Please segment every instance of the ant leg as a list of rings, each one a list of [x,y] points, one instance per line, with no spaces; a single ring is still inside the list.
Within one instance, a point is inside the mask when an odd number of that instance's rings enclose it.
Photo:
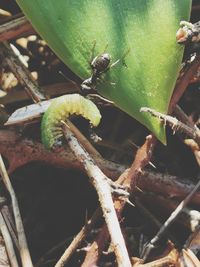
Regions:
[[[122,61],[122,63],[126,68],[127,66],[125,62],[125,57],[129,54],[131,49],[129,47],[126,52],[125,51],[121,59]]]
[[[65,80],[73,84],[78,87],[78,83],[67,77],[62,71],[58,71],[58,72],[61,76],[65,78]]]
[[[112,68],[119,63],[121,59],[116,60],[114,63],[113,62],[107,70]]]
[[[97,40],[94,40],[93,45],[91,51],[89,62],[90,66],[91,65],[93,61],[95,56],[94,57],[95,53],[96,41]]]
[[[108,43],[107,43],[103,51],[103,53],[105,53],[108,47]]]
[[[100,84],[101,83],[104,83],[110,86],[115,87],[116,83],[111,81],[106,80],[105,78],[102,78],[98,80]]]
[[[105,81],[106,83],[113,87],[117,86],[116,85],[116,82],[109,81]]]
[[[130,47],[126,52],[124,52],[121,58],[117,60],[113,63],[111,65],[109,68],[111,68],[118,64],[121,60],[122,62],[122,64],[127,67],[125,61],[124,60],[127,55],[130,51]]]

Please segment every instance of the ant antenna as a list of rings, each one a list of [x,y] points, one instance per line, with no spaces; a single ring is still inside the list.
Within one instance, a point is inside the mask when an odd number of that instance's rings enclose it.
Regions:
[[[77,83],[66,76],[62,71],[58,71],[58,72],[61,76],[65,78],[65,80],[66,80],[77,86]]]

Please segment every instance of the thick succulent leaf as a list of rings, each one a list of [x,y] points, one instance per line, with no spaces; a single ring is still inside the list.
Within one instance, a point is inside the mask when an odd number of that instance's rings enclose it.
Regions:
[[[139,111],[141,107],[149,107],[163,113],[167,113],[170,98],[173,90],[180,66],[183,51],[183,47],[177,45],[175,36],[181,20],[188,20],[190,12],[191,0],[72,0],[36,0],[32,1],[28,0],[17,0],[20,6],[31,22],[36,29],[60,58],[78,75],[84,79],[90,77],[91,73],[91,68],[89,62],[93,52],[93,57],[106,51],[112,56],[112,62],[118,59],[122,59],[125,54],[125,58],[107,72],[104,76],[97,88],[101,94],[111,100],[120,108],[145,125],[165,144],[165,129],[156,118],[151,118],[148,114],[140,113]],[[93,46],[95,42],[96,45],[93,51]]]

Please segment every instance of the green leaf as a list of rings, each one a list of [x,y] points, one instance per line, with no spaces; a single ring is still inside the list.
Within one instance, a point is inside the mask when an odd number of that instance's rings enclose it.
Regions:
[[[169,103],[179,70],[182,57],[183,49],[181,46],[177,45],[175,36],[181,20],[188,20],[191,6],[191,0],[73,0],[17,0],[20,6],[31,22],[36,29],[60,58],[78,75],[84,79],[89,78],[91,74],[91,68],[89,62],[91,55],[93,46],[96,41],[94,56],[102,54],[105,49],[112,57],[112,62],[122,58],[125,53],[128,52],[124,60],[127,67],[122,64],[122,60],[114,67],[107,71],[100,83],[97,87],[100,93],[114,102],[116,106],[123,110],[142,123],[164,143],[166,142],[165,132],[164,128],[157,119],[151,117],[147,114],[138,112],[141,107],[149,107],[163,113],[167,113]]]

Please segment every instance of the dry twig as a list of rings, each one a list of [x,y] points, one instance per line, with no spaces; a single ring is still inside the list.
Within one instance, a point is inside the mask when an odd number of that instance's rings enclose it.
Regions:
[[[9,167],[8,172],[11,173],[20,167],[28,163],[38,161],[36,162],[41,162],[61,168],[68,169],[77,169],[81,171],[85,171],[81,165],[76,159],[72,152],[66,147],[57,151],[47,151],[42,144],[38,142],[31,139],[25,138],[15,132],[16,131],[0,130],[0,151],[3,156],[7,159],[9,163]],[[145,191],[155,192],[156,194],[160,194],[174,199],[181,200],[188,195],[190,191],[194,188],[194,184],[191,181],[191,179],[179,179],[178,177],[167,174],[162,174],[146,170],[142,172],[141,180],[140,178],[137,184],[139,188]],[[98,157],[93,157],[101,169],[106,175],[114,180],[120,175],[124,172],[127,167],[123,165],[112,162]],[[192,203],[199,205],[200,203],[200,194],[198,191],[192,199]],[[128,170],[127,169],[126,174],[127,176]]]
[[[188,204],[195,192],[199,189],[200,185],[200,179],[199,181],[194,188],[190,193],[178,206],[172,213],[170,216],[160,229],[156,235],[146,246],[142,256],[144,261],[146,261],[151,252],[151,251],[155,246],[161,239],[171,225],[182,211],[184,207]]]
[[[75,237],[71,243],[60,258],[58,262],[56,263],[55,267],[64,267],[78,247],[85,238],[87,235],[91,230],[99,218],[102,214],[101,210],[102,209],[98,208],[93,215],[91,219],[86,222],[86,224]]]
[[[75,137],[71,132],[68,126],[64,122],[63,127],[63,132],[66,139],[71,149],[81,163],[84,167],[91,181],[97,192],[103,213],[110,236],[114,252],[115,252],[117,262],[119,266],[129,267],[131,265],[126,247],[122,233],[119,224],[113,202],[111,194],[111,188],[109,182],[108,184],[108,179],[103,172],[99,169],[90,156],[80,145]]]
[[[178,119],[179,120],[188,126],[192,128],[194,128],[198,131],[200,131],[194,123],[191,118],[189,118],[181,108],[179,105],[176,105],[173,112],[174,114]]]
[[[153,150],[153,148],[155,144],[155,138],[151,136],[148,136],[144,145],[140,148],[139,148],[134,161],[130,169],[125,171],[119,178],[117,182],[124,186],[128,188],[130,193],[134,191],[137,183],[138,178],[142,175],[142,171],[145,166],[149,163]],[[83,264],[82,263],[82,267],[94,266],[96,265],[100,255],[104,248],[106,243],[106,241],[108,238],[107,230],[106,226],[104,226],[101,231],[101,232],[96,239],[92,244],[89,251],[87,252],[86,257]],[[115,200],[115,207],[117,211],[119,217],[124,207],[125,203],[124,201]]]
[[[36,102],[40,102],[40,101],[45,99],[45,97],[42,92],[42,91],[37,84],[33,79],[32,76],[26,67],[25,67],[14,53],[10,46],[5,42],[1,43],[0,44],[0,56],[5,64],[8,66],[13,73],[24,88],[30,97]]]
[[[32,261],[29,252],[23,225],[19,208],[17,199],[13,188],[8,175],[2,158],[0,154],[0,173],[4,183],[7,189],[10,194],[11,198],[13,211],[15,219],[16,226],[18,235],[19,246],[21,259],[23,266],[24,267],[33,267]]]
[[[19,267],[16,256],[12,241],[10,234],[1,212],[0,213],[0,230],[4,239],[4,240],[6,247],[7,252],[11,266],[12,267]]]
[[[175,118],[171,116],[163,114],[152,109],[150,108],[144,107],[139,110],[142,112],[147,112],[161,120],[166,124],[166,123],[171,127],[174,132],[182,132],[193,139],[199,144],[200,144],[200,132],[198,129],[190,127],[183,123],[179,121]]]
[[[62,82],[60,83],[52,84],[43,86],[43,89],[45,93],[45,95],[54,96],[62,95],[68,93],[74,93],[78,92],[78,86],[71,82]],[[21,90],[16,90],[12,89],[8,94],[1,98],[1,103],[5,105],[20,102],[27,100],[31,99],[30,98],[25,91]],[[42,101],[41,104],[44,102],[46,101]],[[38,111],[39,112],[40,112],[39,108]]]
[[[140,200],[145,206],[149,203],[151,203],[151,206],[156,206],[159,210],[163,210],[166,216],[167,216],[168,213],[169,215],[176,209],[180,202],[176,201],[178,200],[171,199],[162,195],[155,194],[151,192],[147,193],[148,192],[143,192],[140,196]],[[180,215],[177,219],[177,222],[187,228],[189,231],[194,232],[200,222],[200,212],[196,210],[184,207]],[[170,235],[170,240],[174,240],[174,235],[172,239]],[[157,227],[158,229],[162,226],[160,225],[161,226]],[[176,242],[177,244],[177,239]]]
[[[0,42],[11,40],[15,38],[18,38],[23,35],[32,34],[35,32],[30,23],[24,16],[20,16],[22,17],[14,18],[12,17],[10,21],[0,25]]]
[[[200,66],[200,56],[197,56],[193,62],[188,66],[184,73],[177,82],[172,97],[168,111],[168,112],[170,115],[173,111],[176,105],[182,96],[194,75],[197,71]]]

